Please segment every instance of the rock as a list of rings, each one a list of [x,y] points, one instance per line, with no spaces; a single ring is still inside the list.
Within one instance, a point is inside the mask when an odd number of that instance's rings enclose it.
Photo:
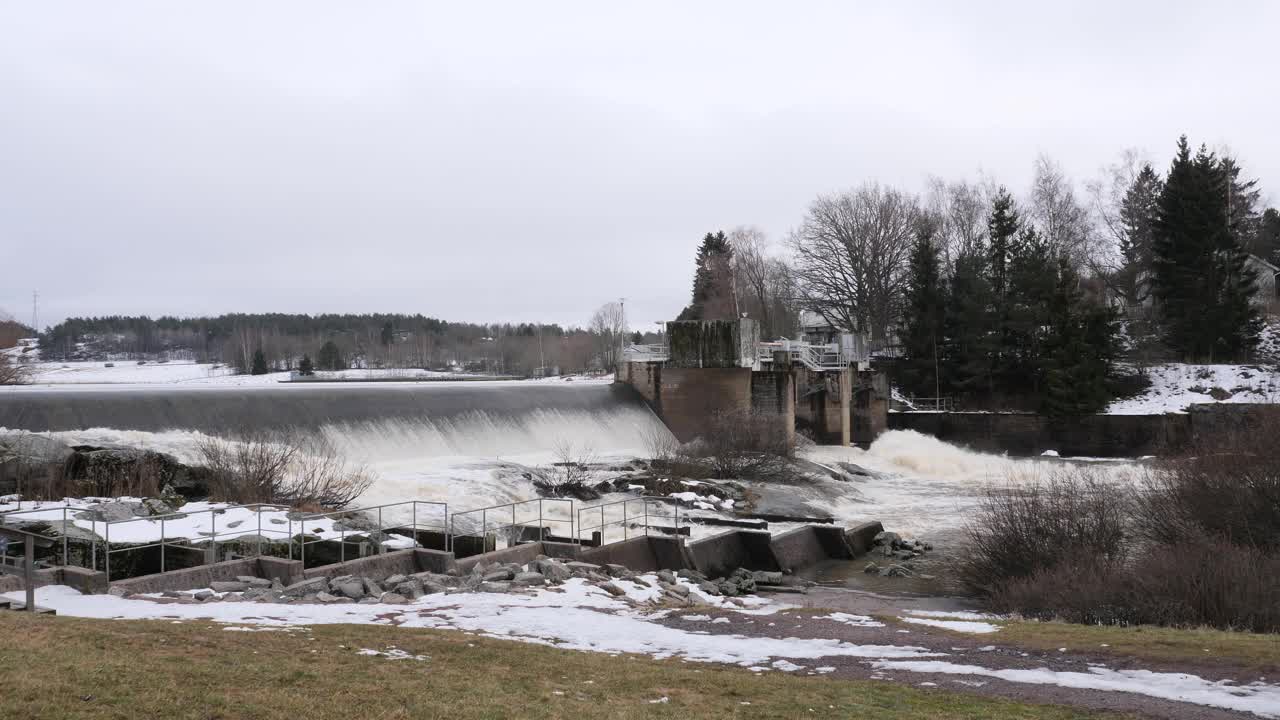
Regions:
[[[510,589],[510,584],[506,582],[497,582],[485,581],[480,583],[479,588],[479,592],[490,593],[507,593]]]
[[[363,583],[357,580],[352,580],[339,583],[335,587],[331,585],[331,590],[335,591],[335,594],[355,600],[357,600],[365,596],[365,588]]]
[[[551,582],[563,582],[569,579],[573,572],[563,563],[549,559],[539,561],[535,564],[538,571]]]
[[[864,569],[864,573],[871,574],[880,572],[880,567],[874,562],[868,562]]]
[[[663,582],[670,584],[676,584],[677,580],[676,574],[669,570],[660,570],[657,574],[658,579]]]
[[[885,531],[880,531],[873,539],[873,545],[886,545],[891,547],[901,541],[901,537],[897,533]]]
[[[735,597],[740,594],[738,588],[737,584],[727,580],[723,580],[716,584],[719,590],[719,594],[728,597]]]
[[[682,598],[687,598],[690,594],[689,588],[683,585],[674,584],[676,585],[664,585],[664,592],[672,593]]]
[[[382,584],[389,587],[393,587],[404,582],[409,578],[406,575],[396,574],[385,579]]]
[[[336,603],[340,598],[327,592],[322,592],[316,593],[315,598],[316,601],[322,603]]]
[[[283,585],[279,578],[271,578],[269,587],[272,591],[276,593],[281,593],[284,589]]]
[[[606,582],[598,586],[607,592],[614,597],[627,595],[624,589],[612,582]]]
[[[362,605],[367,605],[380,604],[382,601],[377,598],[367,597],[360,600],[355,604]]]
[[[880,552],[883,557],[894,557],[895,552],[892,545],[887,544],[880,547]]]
[[[422,583],[415,581],[404,581],[396,585],[392,588],[392,592],[410,599],[417,599],[423,595],[423,587]]]
[[[704,574],[692,569],[680,569],[677,573],[678,577],[685,578],[695,582],[702,582],[708,579]]]
[[[601,569],[599,565],[577,561],[570,561],[565,563],[565,566],[569,568],[571,572],[575,573],[597,572]]]
[[[100,522],[110,522],[126,520],[138,516],[139,512],[144,515],[148,514],[143,507],[142,503],[122,501],[103,503],[92,505],[80,512],[76,519]]]
[[[287,596],[294,597],[299,597],[327,590],[329,585],[325,578],[319,577],[307,579],[283,588],[282,592]]]
[[[615,564],[606,564],[604,567],[605,572],[612,577],[625,577],[631,574],[631,571],[623,565]]]
[[[173,513],[176,509],[168,504],[165,500],[158,498],[146,498],[141,501],[141,506],[147,515],[153,516],[166,515]]]
[[[424,594],[433,594],[444,593],[448,591],[449,587],[439,583],[431,581],[424,581],[422,590]]]
[[[891,565],[884,571],[882,571],[882,575],[886,574],[890,577],[910,577],[912,574],[909,569],[901,565]]]
[[[248,584],[243,582],[235,581],[215,581],[210,583],[210,589],[217,593],[242,592],[248,588]]]
[[[515,585],[522,586],[545,585],[546,579],[542,574],[535,572],[522,572],[515,575],[512,581]]]
[[[382,595],[377,601],[384,604],[404,604],[408,602],[408,598],[400,594],[393,592],[382,593]]]
[[[194,599],[202,602],[210,599],[214,597],[214,592],[207,590],[201,590],[193,594]]]
[[[133,594],[131,591],[124,587],[118,586],[113,586],[108,589],[108,594],[116,597],[125,598]]]
[[[499,568],[482,574],[482,580],[486,582],[502,582],[511,580],[515,576],[514,572],[506,568]]]
[[[697,584],[700,591],[708,595],[714,596],[718,596],[722,593],[716,584],[709,581],[703,581]]]
[[[783,573],[771,571],[754,571],[752,574],[754,581],[758,584],[779,585],[783,584]]]
[[[268,589],[255,587],[251,587],[242,594],[242,599],[246,601],[255,601],[266,597],[270,595],[270,591]]]
[[[375,581],[369,578],[365,577],[361,579],[364,589],[364,593],[374,597],[378,596],[383,592],[383,588]]]

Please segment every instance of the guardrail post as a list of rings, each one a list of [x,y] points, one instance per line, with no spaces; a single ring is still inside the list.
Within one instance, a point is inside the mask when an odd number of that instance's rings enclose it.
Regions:
[[[512,507],[512,527],[510,536],[508,542],[508,546],[511,547],[517,544],[516,508],[517,504],[513,502]]]
[[[482,509],[482,524],[480,538],[481,536],[482,543],[481,552],[487,551],[487,509]],[[495,539],[495,550],[496,548],[496,537]]]
[[[381,536],[386,534],[383,526],[382,509],[381,505],[378,509],[378,513],[379,535]],[[382,554],[385,550],[385,546],[383,540],[380,539],[377,544],[377,554]]]
[[[346,526],[344,523],[340,536],[340,562],[345,562],[345,540]]]
[[[24,573],[24,579],[26,588],[26,609],[33,614],[36,612],[35,595],[35,581],[34,574],[35,554],[34,537],[28,533],[24,539],[25,564]]]
[[[161,522],[161,539],[160,544],[161,566],[161,573],[165,572],[166,563],[165,562],[166,557],[165,554],[165,542],[166,538],[165,529],[165,520],[162,515]]]
[[[63,539],[63,566],[67,566],[69,563],[68,540],[67,517],[67,508],[64,504],[63,511],[63,525],[62,529]]]
[[[546,530],[543,519],[543,499],[539,497],[538,504],[538,508],[539,516],[538,520],[539,536],[539,541],[545,540],[546,536]]]
[[[110,564],[111,545],[110,542],[110,531],[111,523],[107,521],[105,532],[105,545],[104,562],[107,579],[108,585],[111,579]]]
[[[413,539],[414,539],[415,547],[419,545],[418,538],[418,533],[416,517],[416,508],[418,501],[411,501],[411,524]]]
[[[605,535],[606,531],[605,526],[605,507],[602,503],[600,507],[601,514],[600,537],[600,541],[599,546],[602,546],[606,544],[605,539]]]
[[[261,515],[262,511],[262,507],[260,506],[256,509],[258,530],[257,535],[257,546],[256,555],[261,558],[262,555],[262,520]]]
[[[217,553],[216,530],[216,515],[214,509],[210,508],[211,519],[210,530],[210,544],[206,554],[206,564],[212,564],[216,562]]]
[[[305,536],[305,515],[300,518],[300,531],[298,536],[300,540],[300,559],[304,571],[306,567],[305,560],[305,547],[306,543]]]

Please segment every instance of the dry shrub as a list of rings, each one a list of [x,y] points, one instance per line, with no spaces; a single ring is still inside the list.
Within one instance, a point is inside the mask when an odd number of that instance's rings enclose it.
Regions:
[[[1034,478],[1029,484],[988,491],[978,508],[977,516],[966,528],[968,543],[967,551],[957,570],[960,581],[971,591],[981,596],[990,596],[1011,581],[1028,578],[1072,560],[1087,558],[1108,567],[1119,560],[1125,545],[1129,499],[1120,489],[1104,482],[1094,474],[1058,470],[1044,478]]]
[[[587,486],[591,477],[591,465],[595,462],[594,453],[589,445],[584,445],[580,448],[575,447],[571,441],[561,440],[555,444],[555,461],[549,466],[542,466],[531,469],[529,476],[534,485],[545,497],[563,497],[570,496],[582,499],[593,499],[600,495]]]
[[[18,364],[11,362],[7,355],[0,354],[0,386],[7,385],[14,385],[23,384],[27,382],[29,378],[28,368]]]
[[[1219,537],[1230,543],[1280,553],[1280,449],[1275,440],[1275,429],[1264,423],[1234,428],[1200,438],[1187,453],[1164,462],[1152,470],[1137,506],[1135,518],[1138,531],[1145,540],[1162,544],[1187,544],[1208,537]]]
[[[238,503],[273,503],[294,506],[317,506],[327,509],[340,509],[350,504],[372,485],[374,477],[363,468],[350,466],[330,444],[317,440],[305,440],[300,435],[285,434],[276,436],[250,435],[234,440],[207,437],[198,444],[198,453],[209,474],[210,493],[214,499]]]

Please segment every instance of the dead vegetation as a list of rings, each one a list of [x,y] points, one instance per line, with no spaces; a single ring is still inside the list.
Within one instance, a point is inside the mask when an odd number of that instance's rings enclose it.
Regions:
[[[372,485],[374,478],[365,468],[350,465],[331,444],[318,439],[308,439],[296,434],[258,435],[249,434],[233,440],[212,437],[201,440],[196,448],[201,462],[209,474],[209,488],[212,499],[238,503],[270,503],[340,509],[350,504]]]

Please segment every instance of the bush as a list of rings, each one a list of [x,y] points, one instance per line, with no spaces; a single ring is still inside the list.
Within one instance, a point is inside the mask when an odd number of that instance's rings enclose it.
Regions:
[[[248,435],[234,441],[206,437],[196,449],[209,473],[210,492],[213,499],[237,503],[278,503],[297,507],[309,505],[327,509],[340,509],[350,504],[373,484],[375,478],[362,468],[349,466],[330,444],[318,441],[307,442],[295,434],[272,437]]]
[[[1034,478],[1028,485],[988,490],[975,518],[966,529],[968,544],[966,555],[958,567],[958,576],[963,585],[980,596],[991,596],[1012,581],[1031,577],[1071,560],[1086,558],[1107,568],[1120,560],[1125,544],[1129,499],[1120,489],[1102,481],[1094,474],[1059,470],[1045,478]]]
[[[719,479],[753,479],[764,480],[775,479],[786,467],[786,460],[794,456],[795,444],[788,431],[785,418],[781,415],[750,410],[720,411],[711,417],[706,433],[693,443],[683,447],[680,453],[706,464],[711,477]]]
[[[12,362],[6,355],[0,355],[0,386],[5,385],[14,385],[27,383],[28,378],[27,368]]]
[[[1262,424],[1232,429],[1200,438],[1189,451],[1154,468],[1147,481],[1137,506],[1136,522],[1139,535],[1151,542],[1165,544],[1187,544],[1207,537],[1219,537],[1230,543],[1280,553],[1280,453],[1273,430]]]
[[[529,478],[541,495],[548,497],[572,497],[582,500],[591,500],[599,498],[599,493],[587,485],[591,477],[591,464],[595,461],[590,447],[585,445],[579,451],[569,441],[558,441],[555,447],[556,461],[549,466],[536,467],[529,473]]]

